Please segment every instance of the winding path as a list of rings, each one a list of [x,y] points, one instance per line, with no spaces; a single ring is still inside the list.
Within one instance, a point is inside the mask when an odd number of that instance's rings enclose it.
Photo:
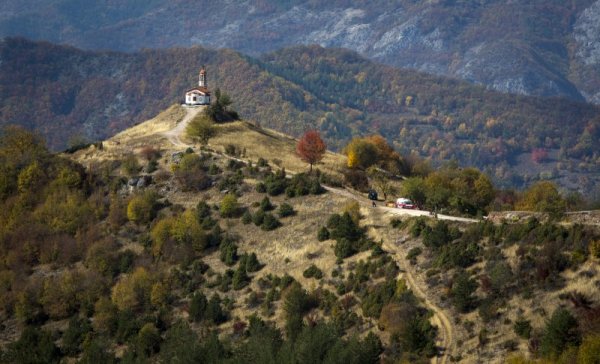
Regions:
[[[421,287],[426,284],[417,284],[417,279],[414,274],[410,269],[411,265],[404,257],[407,253],[398,248],[399,241],[392,243],[384,243],[383,249],[394,254],[391,254],[401,266],[405,268],[402,275],[405,279],[408,286],[417,297],[421,299],[423,303],[433,314],[431,319],[431,323],[439,328],[436,340],[436,346],[442,350],[441,355],[433,357],[430,362],[433,364],[444,364],[448,363],[455,350],[455,342],[453,332],[453,325],[443,310],[439,307],[430,299],[425,291]]]
[[[184,142],[183,142],[181,137],[185,132],[187,125],[202,111],[207,107],[204,106],[199,106],[195,107],[185,107],[186,111],[186,114],[182,120],[178,122],[174,128],[162,134],[173,144],[178,147],[187,147],[190,145]]]
[[[431,323],[439,328],[436,346],[443,349],[441,356],[436,356],[431,359],[431,364],[447,364],[456,349],[453,334],[453,327],[451,322],[441,308],[437,306],[428,296],[425,291],[421,288],[424,284],[417,284],[417,278],[410,269],[411,265],[406,261],[405,257],[406,253],[399,246],[399,241],[392,243],[384,243],[383,248],[391,253],[401,267],[406,267],[402,275],[406,280],[407,284],[416,296],[421,299],[426,307],[433,312]],[[184,142],[181,138],[188,124],[205,107],[197,107],[195,108],[187,108],[187,114],[174,128],[163,134],[172,144],[178,147],[188,147],[192,145]],[[377,213],[396,215],[425,216],[429,216],[429,212],[421,210],[406,210],[386,207],[384,206],[378,206],[372,210]],[[371,201],[347,190],[325,186],[328,191],[355,200],[364,205],[371,206]],[[445,215],[438,215],[438,219],[465,222],[477,222],[477,220]],[[240,159],[229,156],[223,154],[224,157],[238,160]],[[293,175],[293,172],[288,172],[289,176]]]

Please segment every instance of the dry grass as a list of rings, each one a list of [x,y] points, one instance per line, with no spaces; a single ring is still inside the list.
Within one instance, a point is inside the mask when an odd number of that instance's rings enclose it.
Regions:
[[[297,157],[295,151],[297,140],[286,135],[273,130],[257,127],[247,122],[239,121],[235,122],[217,125],[218,135],[210,140],[209,147],[217,151],[223,152],[226,146],[232,144],[240,150],[246,149],[245,159],[256,162],[260,157],[268,160],[272,166],[283,167],[292,173],[308,171],[308,165]],[[174,146],[163,134],[174,128],[178,121],[182,120],[186,114],[186,110],[179,105],[173,105],[152,119],[148,120],[122,132],[103,142],[103,149],[100,150],[93,146],[77,152],[70,157],[85,165],[106,160],[119,160],[131,153],[138,153],[141,148],[150,145],[161,150],[164,155],[185,149],[181,146]],[[331,174],[340,177],[339,169],[346,161],[345,156],[328,151],[322,162],[314,167]],[[194,145],[196,149],[200,146]]]
[[[226,146],[231,144],[240,149],[246,149],[246,158],[256,161],[261,157],[271,162],[275,160],[280,160],[283,167],[292,172],[300,172],[307,171],[310,166],[297,157],[295,151],[297,140],[286,135],[273,130],[263,128],[259,128],[247,122],[240,121],[226,124],[218,125],[218,135],[209,141],[209,146],[217,150],[223,151]],[[339,175],[338,169],[344,164],[346,160],[345,156],[328,151],[320,164],[314,167],[330,174]]]
[[[169,150],[173,147],[162,134],[171,129],[185,116],[186,111],[180,105],[173,105],[152,119],[151,119],[119,133],[102,143],[103,148],[99,149],[94,146],[78,151],[70,157],[85,165],[88,165],[93,162],[99,162],[107,160],[120,160],[125,156],[133,152],[138,152],[142,147],[150,146],[163,150]]]
[[[251,290],[258,291],[257,279],[270,273],[280,276],[288,273],[310,290],[322,286],[330,290],[336,290],[331,283],[331,272],[336,266],[336,259],[332,247],[333,241],[317,242],[317,232],[331,213],[339,213],[352,197],[331,193],[288,199],[284,196],[272,197],[271,201],[277,206],[286,201],[298,212],[296,216],[281,219],[283,226],[273,231],[267,232],[252,224],[245,225],[238,219],[227,219],[222,222],[222,227],[240,235],[239,252],[255,252],[265,267],[255,275],[250,286],[240,291],[229,291],[221,296],[235,297],[236,304],[232,312],[233,317],[245,318],[257,309],[249,310],[243,302]],[[565,302],[559,299],[559,294],[575,291],[582,292],[596,303],[600,301],[600,293],[595,285],[599,278],[582,276],[581,271],[598,271],[598,262],[586,262],[576,271],[568,271],[563,273],[567,286],[561,290],[553,292],[536,292],[534,299],[524,299],[519,296],[512,297],[503,310],[503,319],[486,325],[490,342],[483,348],[478,347],[477,333],[483,326],[477,312],[461,316],[461,323],[454,323],[454,338],[463,342],[457,350],[462,356],[461,362],[502,362],[508,353],[501,346],[507,340],[515,340],[522,352],[526,351],[526,341],[516,338],[511,324],[520,314],[532,320],[533,328],[540,329],[554,309]],[[222,152],[229,143],[246,150],[246,159],[255,161],[261,157],[267,159],[273,165],[279,164],[291,172],[307,171],[308,166],[295,155],[296,140],[273,130],[257,128],[245,121],[218,125],[219,135],[209,141],[210,148]],[[168,169],[167,161],[169,153],[182,150],[181,146],[176,148],[161,134],[171,129],[185,116],[185,110],[179,106],[173,106],[153,119],[120,133],[104,143],[104,150],[98,150],[92,147],[78,152],[72,157],[84,164],[111,159],[118,159],[149,144],[164,151],[159,169]],[[423,245],[420,240],[408,239],[403,245],[395,242],[406,237],[402,232],[389,226],[389,221],[393,216],[380,209],[372,209],[363,205],[361,212],[365,217],[361,223],[369,227],[369,235],[377,241],[381,240],[404,270],[410,270],[418,286],[435,305],[444,309],[451,321],[456,318],[450,315],[452,311],[441,286],[429,287],[426,282],[426,267],[421,266],[422,258],[416,267],[404,266],[404,258],[410,248]],[[164,193],[171,202],[190,208],[202,200],[218,205],[223,195],[214,189],[200,193],[185,193],[172,189]],[[337,175],[339,167],[346,161],[344,156],[328,152],[322,164],[317,167],[324,171]],[[223,273],[228,268],[219,259],[219,252],[214,252],[206,257],[205,261],[217,272]],[[312,264],[317,265],[324,273],[323,280],[305,279],[301,273]],[[239,201],[247,207],[260,200],[265,196],[252,191],[243,194]],[[516,267],[514,247],[505,249],[504,253],[511,265]],[[343,266],[368,256],[371,252],[365,252],[345,260]],[[464,325],[466,319],[475,323],[472,331],[468,332]],[[280,308],[273,318],[281,325]],[[362,326],[360,334],[369,330],[369,326]],[[222,329],[230,330],[231,321]],[[502,322],[508,317],[508,323]]]

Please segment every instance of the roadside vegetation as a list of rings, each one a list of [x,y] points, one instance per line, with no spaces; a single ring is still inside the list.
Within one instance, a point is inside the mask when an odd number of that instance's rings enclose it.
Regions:
[[[21,128],[6,129],[0,139],[2,210],[0,214],[0,314],[3,324],[0,335],[10,343],[0,348],[0,361],[15,363],[56,363],[68,360],[85,363],[184,362],[301,362],[332,362],[377,363],[383,358],[424,362],[437,353],[434,345],[436,330],[429,323],[430,314],[397,277],[400,268],[378,244],[366,236],[357,205],[351,205],[331,216],[325,229],[336,242],[326,253],[340,260],[332,272],[311,264],[299,278],[328,283],[317,286],[304,286],[290,275],[278,276],[262,273],[269,268],[262,260],[260,251],[247,250],[249,246],[230,226],[244,226],[265,237],[295,221],[295,206],[303,196],[320,196],[326,193],[320,182],[327,177],[318,171],[286,177],[286,171],[261,160],[249,165],[191,150],[169,157],[165,167],[161,151],[147,146],[120,162],[106,162],[93,171],[47,151],[41,139]],[[171,203],[161,192],[166,185],[186,193],[205,193],[218,199],[217,204],[202,200],[190,209]],[[377,322],[394,337],[391,343],[384,344],[372,322]],[[358,253],[372,251],[357,262],[343,261]],[[243,202],[250,191],[261,196],[251,203]],[[398,321],[398,317],[409,322],[408,326]],[[243,307],[247,315],[236,314]],[[315,235],[307,240],[324,239]],[[141,185],[132,181],[149,181]]]

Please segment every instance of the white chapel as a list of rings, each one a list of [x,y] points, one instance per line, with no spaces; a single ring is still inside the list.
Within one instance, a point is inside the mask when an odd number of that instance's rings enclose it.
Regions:
[[[190,106],[199,105],[210,105],[210,92],[207,87],[206,76],[206,71],[204,67],[202,67],[199,73],[199,78],[198,87],[196,87],[186,91],[185,98],[185,104]]]

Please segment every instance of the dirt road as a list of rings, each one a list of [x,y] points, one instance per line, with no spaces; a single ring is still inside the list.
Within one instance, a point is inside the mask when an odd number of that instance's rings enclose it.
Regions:
[[[186,107],[186,114],[184,118],[177,123],[176,127],[162,134],[173,144],[178,147],[186,147],[190,145],[182,141],[182,137],[189,122],[197,115],[207,107],[203,106],[197,106],[195,107]]]
[[[398,247],[398,242],[392,243],[384,243],[383,249],[391,253],[400,266],[406,268],[401,276],[406,281],[407,285],[417,297],[421,299],[423,303],[433,314],[431,319],[431,323],[438,328],[436,346],[442,349],[441,355],[431,358],[431,364],[444,364],[448,363],[455,350],[455,343],[453,333],[453,325],[442,309],[435,305],[426,292],[420,287],[426,287],[426,282],[418,282],[416,275],[412,272],[410,263],[405,259],[406,253]]]
[[[421,299],[426,307],[433,312],[431,323],[439,328],[436,345],[443,350],[442,355],[432,358],[431,364],[444,364],[448,363],[455,349],[453,334],[453,327],[450,321],[441,308],[435,305],[422,288],[426,286],[424,282],[417,283],[417,278],[411,270],[411,265],[406,261],[405,257],[406,253],[399,246],[397,242],[392,243],[385,243],[383,249],[390,251],[400,266],[405,268],[402,277],[406,279],[407,284],[414,294]],[[186,147],[190,145],[182,141],[182,136],[188,123],[204,108],[189,108],[186,115],[177,125],[177,126],[164,134],[172,144],[178,147]],[[422,216],[429,216],[429,212],[420,210],[409,210],[390,208],[382,206],[372,209],[377,220],[381,221],[385,219],[384,214],[399,215]],[[371,206],[371,201],[359,195],[344,189],[329,187],[324,187],[331,192],[355,200],[364,205]],[[466,222],[477,222],[477,220],[443,215],[438,215],[438,219]],[[223,155],[224,157],[239,160],[231,156]],[[295,174],[291,171],[290,176]]]
[[[430,216],[430,212],[425,210],[402,209],[383,206],[377,205],[376,209],[380,210],[392,215],[404,216]],[[371,206],[372,202],[365,197],[356,194],[344,189],[329,187],[324,187],[329,191],[336,194],[345,196],[355,200],[362,204]],[[438,214],[437,219],[444,220],[461,222],[474,223],[479,222],[479,220],[470,218],[466,218],[448,215]]]
[[[445,364],[449,363],[456,350],[453,325],[446,314],[443,309],[437,306],[434,301],[431,293],[427,292],[427,285],[423,277],[418,275],[413,266],[406,260],[407,248],[401,243],[407,238],[401,237],[395,241],[389,239],[389,234],[387,239],[380,235],[378,229],[374,229],[370,232],[375,235],[375,239],[382,239],[384,242],[382,248],[389,253],[403,270],[398,278],[403,278],[416,297],[420,299],[426,308],[432,312],[431,323],[438,328],[436,340],[436,345],[440,350],[440,355],[431,359],[431,364]],[[366,217],[367,222],[377,226],[387,222],[391,216],[397,215],[389,212],[387,208],[372,208],[369,200],[359,197],[358,199],[362,204],[367,212]],[[403,210],[410,213],[404,215],[410,215],[411,210]],[[338,191],[350,193],[349,191],[339,190]],[[346,193],[343,194],[349,197]],[[417,211],[412,210],[413,213]]]

